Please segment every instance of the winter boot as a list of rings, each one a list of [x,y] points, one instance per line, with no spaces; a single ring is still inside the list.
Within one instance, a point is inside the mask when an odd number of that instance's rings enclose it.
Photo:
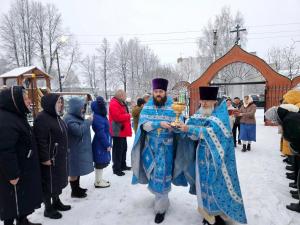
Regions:
[[[291,205],[286,206],[286,208],[292,211],[294,211],[300,213],[300,203],[295,203],[297,204],[294,203],[289,204]]]
[[[296,176],[295,173],[288,173],[287,172],[286,177],[291,180],[296,180]]]
[[[79,189],[83,192],[86,193],[88,189],[84,188],[81,188],[80,185],[80,176],[78,176]]]
[[[216,215],[216,220],[215,225],[226,225],[225,221],[221,218],[223,217],[217,216]]]
[[[294,166],[288,165],[286,166],[286,170],[292,171],[296,171],[295,170]]]
[[[126,174],[124,172],[120,171],[114,171],[113,173],[118,176],[124,176]]]
[[[250,151],[251,149],[251,144],[247,144],[247,151]]]
[[[69,205],[64,205],[61,201],[59,197],[60,196],[56,196],[52,198],[53,202],[53,205],[52,203],[53,208],[59,211],[67,211],[71,209],[71,206]]]
[[[70,185],[72,190],[71,193],[71,197],[74,198],[83,198],[87,197],[87,194],[83,192],[79,189],[79,184],[78,179],[74,181],[70,181]]]
[[[102,179],[103,177],[103,169],[96,169],[95,172],[95,182],[94,184],[95,188],[106,188],[110,187],[110,182]]]
[[[210,224],[207,220],[203,219],[203,223],[202,221],[203,225],[210,225]]]
[[[241,145],[242,144],[240,139],[239,141],[238,139],[238,145]]]
[[[18,219],[16,225],[43,225],[40,223],[33,223],[28,220],[27,217],[22,218]]]
[[[14,219],[5,219],[3,225],[14,225]]]
[[[288,160],[287,156],[284,160],[283,158],[283,162],[288,163]]]
[[[53,207],[51,203],[51,199],[50,197],[48,198],[44,198],[45,209],[44,212],[44,216],[49,218],[52,219],[58,219],[62,218],[62,214],[55,209]]]
[[[299,200],[299,194],[298,193],[296,194],[292,194],[292,198]]]
[[[290,190],[290,194],[293,195],[294,194],[298,194],[298,191],[292,190]]]
[[[155,217],[155,221],[154,219],[155,223],[157,223],[158,224],[163,222],[165,217],[165,213],[157,213]]]
[[[286,176],[295,176],[296,175],[295,172],[288,172],[287,171]]]
[[[242,152],[246,152],[247,151],[246,144],[243,144]]]
[[[128,166],[124,166],[123,168],[122,166],[122,171],[130,171],[131,169],[132,168]]]
[[[289,187],[296,189],[298,189],[297,184],[294,182],[290,183],[289,182]]]

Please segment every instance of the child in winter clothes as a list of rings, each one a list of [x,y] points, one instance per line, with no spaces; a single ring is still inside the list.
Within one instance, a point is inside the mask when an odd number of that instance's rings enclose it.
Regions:
[[[92,127],[95,134],[92,143],[93,154],[95,171],[95,188],[106,188],[110,186],[110,182],[103,179],[103,169],[107,167],[111,160],[111,155],[110,153],[112,145],[112,141],[109,130],[109,123],[107,117],[107,109],[105,100],[101,97],[97,97],[96,101],[92,102],[91,107],[94,114]]]

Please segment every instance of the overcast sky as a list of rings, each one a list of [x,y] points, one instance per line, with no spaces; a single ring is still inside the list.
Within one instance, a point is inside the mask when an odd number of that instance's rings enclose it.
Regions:
[[[196,37],[200,36],[202,27],[207,24],[208,20],[214,18],[214,15],[218,14],[223,6],[229,6],[234,13],[238,10],[244,15],[246,27],[249,33],[247,46],[241,46],[252,52],[256,51],[260,57],[265,57],[267,50],[273,46],[284,46],[292,44],[292,39],[296,41],[300,41],[300,0],[251,0],[246,1],[230,0],[39,0],[45,3],[53,3],[57,6],[63,17],[64,24],[76,37],[83,53],[93,53],[97,45],[93,45],[106,37],[110,42],[114,42],[119,36],[123,36],[127,39],[136,36],[145,44],[147,43],[159,57],[162,63],[175,63],[177,58],[181,57],[196,56],[197,45],[195,43]],[[0,0],[0,13],[7,12],[10,4],[13,0]],[[152,33],[165,33],[167,32],[183,32],[185,33],[157,34]],[[300,54],[300,42],[296,43],[298,53]],[[181,39],[179,40],[165,41],[170,39]],[[200,31],[198,32],[186,32],[187,31]]]

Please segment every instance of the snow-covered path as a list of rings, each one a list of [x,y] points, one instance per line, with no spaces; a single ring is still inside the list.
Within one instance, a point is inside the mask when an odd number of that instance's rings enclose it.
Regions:
[[[285,178],[285,167],[280,156],[279,147],[280,136],[278,135],[276,127],[267,127],[263,126],[263,114],[262,110],[258,110],[257,117],[258,122],[257,131],[257,142],[252,145],[253,151],[242,154],[240,145],[236,150],[236,156],[239,176],[248,219],[248,224],[253,225],[300,225],[300,214],[289,211],[285,208],[286,204],[297,201],[290,197],[288,185],[290,181]],[[154,224],[153,201],[153,195],[149,193],[145,186],[139,185],[131,186],[131,172],[127,172],[125,177],[118,177],[112,174],[112,170],[109,166],[104,173],[105,177],[111,181],[112,187],[105,189],[99,189],[95,190],[93,186],[94,174],[89,175],[82,178],[82,186],[89,189],[87,199],[70,199],[70,187],[67,187],[62,194],[63,201],[72,205],[72,210],[68,212],[63,213],[63,219],[55,221],[47,219],[43,217],[43,208],[36,211],[30,218],[34,221],[43,223],[43,225],[146,225]],[[188,193],[188,188],[173,187],[170,196],[171,206],[167,214],[163,224],[168,225],[200,225],[202,220],[196,209],[196,198]],[[132,145],[133,139],[128,140],[130,146]],[[130,151],[128,151],[128,157],[130,157]]]

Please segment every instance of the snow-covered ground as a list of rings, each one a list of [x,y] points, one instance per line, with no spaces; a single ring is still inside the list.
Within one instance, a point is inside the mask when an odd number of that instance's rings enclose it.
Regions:
[[[253,225],[300,225],[300,214],[295,213],[287,210],[285,206],[291,202],[297,202],[290,197],[288,185],[290,181],[285,178],[285,165],[282,161],[279,150],[279,142],[280,138],[276,127],[265,127],[263,124],[263,111],[258,109],[257,116],[258,125],[257,128],[257,142],[252,145],[253,151],[245,153],[241,152],[240,145],[236,150],[237,164],[240,181],[248,219],[248,224]],[[36,211],[30,218],[34,221],[41,222],[45,225],[144,225],[154,224],[153,201],[153,195],[149,193],[146,187],[141,185],[131,185],[131,172],[127,172],[125,176],[119,177],[113,175],[111,167],[105,169],[104,176],[111,181],[111,187],[106,189],[96,189],[93,187],[94,173],[82,178],[82,186],[88,188],[88,197],[84,199],[74,199],[70,198],[70,187],[66,188],[62,195],[63,202],[67,203],[72,205],[72,210],[68,212],[63,213],[63,218],[57,221],[43,218],[43,208]],[[177,187],[173,187],[170,196],[171,206],[167,214],[163,224],[168,225],[200,225],[202,220],[196,209],[196,197],[188,194],[188,188]],[[131,147],[128,147],[128,159],[130,159],[130,153]],[[133,138],[128,140],[129,145],[132,146]]]

